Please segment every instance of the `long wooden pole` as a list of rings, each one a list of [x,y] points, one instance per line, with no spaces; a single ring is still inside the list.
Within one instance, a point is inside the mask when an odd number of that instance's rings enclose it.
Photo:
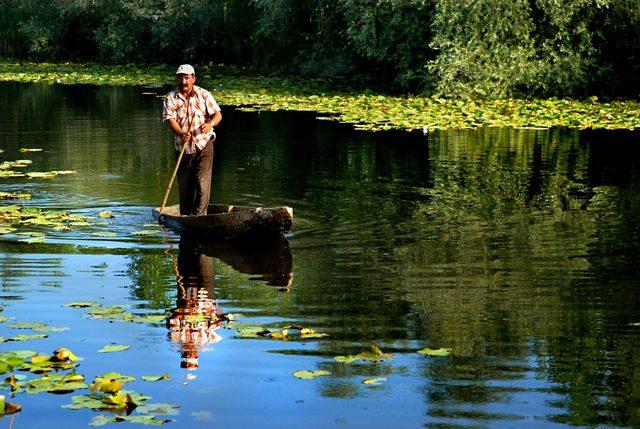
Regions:
[[[182,149],[178,157],[174,170],[167,187],[161,207],[158,218],[160,218],[166,205],[171,188],[176,176],[184,153],[188,142],[183,142]]]

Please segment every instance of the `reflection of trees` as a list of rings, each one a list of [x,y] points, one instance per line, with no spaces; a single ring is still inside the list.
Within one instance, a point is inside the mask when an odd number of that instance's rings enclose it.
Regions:
[[[147,301],[150,308],[157,309],[169,309],[172,305],[172,300],[171,296],[175,286],[175,272],[167,255],[163,253],[140,253],[131,255],[131,261],[128,268],[128,274],[133,282],[131,289],[131,293],[135,299]]]
[[[453,347],[456,358],[443,364],[425,366],[425,375],[435,381],[426,391],[436,417],[449,406],[509,401],[510,392],[490,382],[522,380],[524,389],[528,386],[527,372],[545,371],[551,383],[576,384],[575,390],[568,386],[567,406],[574,422],[595,422],[585,410],[599,410],[594,401],[601,394],[612,402],[631,387],[633,365],[627,356],[620,365],[611,365],[610,351],[626,343],[610,329],[619,322],[611,318],[621,309],[632,315],[637,293],[630,288],[636,280],[608,282],[606,275],[616,275],[638,262],[637,244],[629,237],[638,237],[637,177],[638,151],[602,160],[598,143],[587,143],[581,135],[573,131],[488,130],[431,134],[428,147],[366,144],[349,134],[329,144],[313,131],[312,157],[296,161],[305,184],[296,214],[303,227],[301,235],[291,244],[296,251],[296,292],[284,300],[252,298],[238,305],[256,306],[280,317],[322,320],[315,327],[331,332],[331,340],[318,345],[328,354],[359,352],[353,341],[393,342],[395,347],[411,347],[407,340],[418,339],[434,346]],[[603,319],[614,325],[588,334],[596,339],[613,338],[602,351],[594,345],[589,352],[567,340],[575,322],[591,325]],[[607,404],[600,406],[624,420],[631,404]],[[562,360],[574,353],[592,363],[592,369]],[[222,286],[222,296],[250,295],[230,284]],[[595,380],[609,380],[607,389],[596,389]],[[537,355],[541,363],[530,364],[530,355]],[[281,186],[275,179],[273,191],[277,194]],[[623,172],[615,170],[612,165],[623,165]],[[275,162],[273,172],[285,167]],[[627,353],[634,351],[630,340]],[[571,370],[580,367],[582,375]]]
[[[174,161],[170,136],[160,124],[160,101],[151,95],[143,96],[141,88],[121,87],[69,86],[42,84],[27,84],[4,83],[0,87],[0,95],[12,101],[11,106],[0,107],[4,125],[9,132],[0,136],[0,146],[13,155],[18,148],[28,146],[45,148],[47,155],[34,157],[32,171],[53,170],[77,170],[79,175],[67,178],[64,183],[72,188],[67,194],[85,195],[110,201],[150,201],[159,200]],[[104,181],[95,179],[97,175],[107,173],[118,176],[118,180]]]

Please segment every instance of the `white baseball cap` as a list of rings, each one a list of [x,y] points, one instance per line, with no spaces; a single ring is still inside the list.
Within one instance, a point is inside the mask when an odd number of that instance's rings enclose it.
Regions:
[[[190,74],[195,75],[195,71],[193,67],[191,65],[187,64],[183,64],[179,66],[176,72],[176,75],[181,74]]]

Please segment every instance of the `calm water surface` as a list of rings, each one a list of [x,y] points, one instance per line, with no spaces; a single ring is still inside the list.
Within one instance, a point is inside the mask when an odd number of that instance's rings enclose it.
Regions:
[[[24,205],[82,213],[104,224],[64,231],[47,230],[44,244],[25,244],[14,234],[0,236],[1,297],[5,315],[14,321],[36,321],[71,328],[43,339],[0,344],[0,350],[31,349],[46,353],[63,345],[83,358],[78,369],[90,382],[94,376],[112,370],[138,377],[126,387],[154,397],[149,401],[178,403],[181,408],[168,427],[377,427],[471,427],[640,426],[640,320],[640,134],[491,129],[414,135],[357,133],[348,126],[316,120],[313,113],[259,113],[225,109],[216,150],[212,201],[221,203],[293,206],[296,220],[285,241],[232,246],[192,243],[164,230],[147,237],[134,232],[151,228],[150,208],[160,203],[174,161],[170,135],[159,123],[162,89],[75,87],[2,83],[0,87],[0,160],[32,159],[27,171],[76,170],[78,174],[50,179],[0,178],[0,191],[27,191],[34,197]],[[67,302],[84,300],[124,306],[132,312],[180,310],[197,300],[218,313],[234,313],[238,322],[269,327],[302,325],[330,335],[324,338],[284,341],[238,337],[234,329],[212,325],[191,337],[172,325],[127,323],[86,317],[85,310],[62,307]],[[0,427],[84,427],[99,411],[63,409],[73,395],[19,394],[12,399],[24,408],[14,419],[0,419]],[[373,342],[394,358],[378,362],[339,363],[333,357],[364,352]],[[330,370],[331,375],[307,381],[292,377],[293,370]],[[452,349],[449,357],[429,357],[415,352],[424,347]],[[130,344],[128,351],[108,354],[97,352],[104,344]],[[143,382],[140,375],[169,373],[170,381]],[[0,328],[2,338],[31,332],[9,328],[7,321]],[[109,209],[116,217],[100,221],[95,214]],[[386,377],[380,385],[363,384],[363,379]],[[43,152],[21,153],[19,148],[42,148]],[[102,238],[94,232],[116,234]]]

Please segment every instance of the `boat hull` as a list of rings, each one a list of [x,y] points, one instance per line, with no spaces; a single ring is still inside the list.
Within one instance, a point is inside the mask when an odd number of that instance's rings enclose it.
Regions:
[[[212,205],[208,207],[207,215],[197,216],[180,216],[179,211],[179,205],[165,207],[161,215],[159,207],[152,209],[153,217],[162,224],[179,232],[225,240],[255,235],[284,232],[291,228],[293,219],[293,210],[287,206],[270,208],[244,206]]]

